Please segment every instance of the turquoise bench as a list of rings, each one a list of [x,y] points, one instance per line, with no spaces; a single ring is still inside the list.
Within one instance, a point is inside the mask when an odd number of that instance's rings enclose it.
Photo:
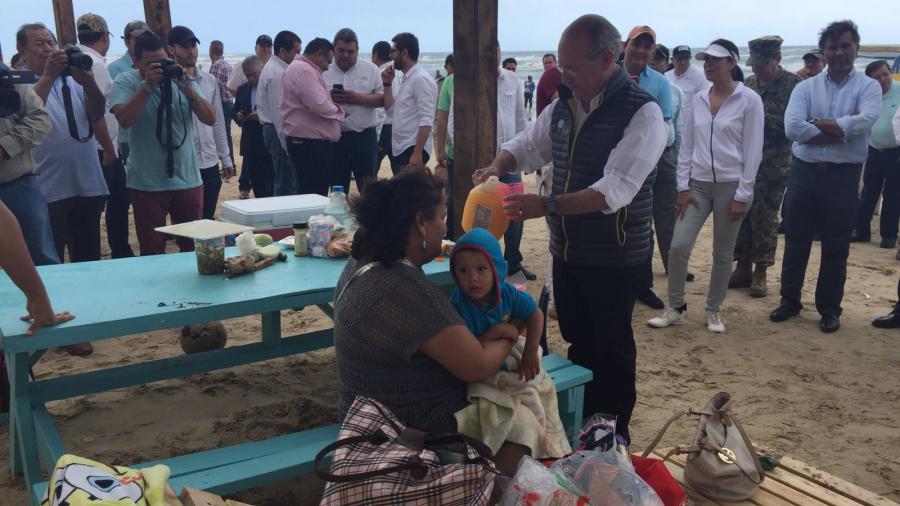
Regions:
[[[150,467],[157,464],[166,464],[171,470],[170,484],[177,494],[186,486],[224,495],[313,472],[315,456],[321,448],[336,440],[340,424],[334,424],[259,441],[239,444],[141,464],[133,466],[137,468]],[[573,364],[563,357],[551,354],[543,357],[542,363],[554,381],[557,391],[560,416],[571,444],[575,447],[581,427],[584,386],[592,377],[591,371]],[[38,482],[31,487],[34,501],[39,502],[46,490],[49,482]],[[63,454],[61,445],[43,450],[44,457],[54,461]]]

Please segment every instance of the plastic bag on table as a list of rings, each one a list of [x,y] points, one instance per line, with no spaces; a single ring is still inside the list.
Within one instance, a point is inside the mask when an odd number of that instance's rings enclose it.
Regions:
[[[585,506],[591,503],[586,494],[567,476],[563,473],[550,470],[530,457],[526,456],[521,459],[515,475],[505,490],[499,504],[503,506],[570,506]]]
[[[308,234],[309,246],[308,251],[311,256],[322,258],[328,258],[327,251],[334,231],[341,226],[337,220],[332,216],[328,215],[313,215],[308,222]]]
[[[580,489],[586,492],[592,504],[600,504],[608,506],[663,506],[662,501],[648,484],[635,473],[630,463],[626,463],[622,457],[613,449],[605,452],[591,451],[578,451],[568,457],[556,461],[550,469],[566,475],[571,478]]]

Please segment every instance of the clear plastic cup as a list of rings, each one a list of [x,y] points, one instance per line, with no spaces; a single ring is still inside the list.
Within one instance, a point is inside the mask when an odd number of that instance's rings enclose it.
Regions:
[[[198,272],[202,274],[214,275],[223,273],[225,258],[224,252],[225,246],[225,238],[221,237],[210,240],[195,239],[194,243]]]

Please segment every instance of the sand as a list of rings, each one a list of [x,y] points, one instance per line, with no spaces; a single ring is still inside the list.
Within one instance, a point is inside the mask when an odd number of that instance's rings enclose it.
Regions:
[[[635,450],[647,445],[673,411],[702,407],[711,395],[723,389],[734,394],[734,410],[755,442],[805,462],[898,502],[900,495],[900,331],[875,329],[869,324],[873,317],[887,313],[896,301],[898,266],[894,250],[879,249],[876,243],[851,245],[841,332],[822,334],[812,304],[820,247],[814,244],[803,297],[808,306],[799,317],[778,325],[769,321],[766,314],[776,306],[780,263],[770,271],[768,298],[752,299],[747,290],[730,290],[721,314],[729,330],[721,336],[707,332],[703,323],[702,308],[709,279],[712,235],[710,221],[701,233],[690,264],[698,280],[687,285],[687,301],[691,309],[684,325],[664,330],[650,329],[645,322],[657,312],[638,304],[634,313],[634,328],[638,351],[638,399],[631,428]],[[337,392],[333,348],[283,359],[51,403],[47,405],[70,452],[109,463],[126,465],[273,436],[337,422]],[[75,358],[54,350],[34,368],[38,378],[181,355],[177,329],[94,342],[96,352],[89,358]],[[323,484],[314,476],[307,476],[236,494],[234,498],[260,506],[316,504]],[[539,275],[539,281],[528,283],[528,291],[537,298],[548,269],[547,233],[542,220],[526,222],[522,248],[526,266]],[[330,321],[316,308],[283,312],[284,335],[330,327]],[[255,342],[260,334],[259,316],[225,320],[230,345]],[[0,506],[27,504],[23,479],[0,471]],[[688,444],[697,425],[691,420],[675,424],[660,445]],[[554,320],[550,320],[551,351],[565,355],[566,346]],[[655,291],[665,299],[666,281],[659,258],[655,258]],[[0,426],[0,465],[7,467],[8,430]],[[237,179],[223,185],[220,201],[237,199]],[[525,178],[531,192],[535,191],[532,176]],[[389,176],[386,160],[379,175]],[[137,251],[133,227],[131,241]]]

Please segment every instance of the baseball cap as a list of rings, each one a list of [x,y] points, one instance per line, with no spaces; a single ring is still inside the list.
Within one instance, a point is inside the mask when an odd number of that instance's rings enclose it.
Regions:
[[[661,44],[657,44],[654,52],[653,59],[662,59],[669,60],[669,51],[667,47]]]
[[[642,35],[647,34],[651,37],[653,43],[655,44],[656,40],[656,36],[655,31],[648,26],[644,25],[640,25],[633,28],[629,33],[626,41],[634,39]]]
[[[258,45],[267,46],[272,46],[273,42],[271,37],[265,34],[261,34],[256,40],[255,45],[260,46]]]
[[[108,26],[104,18],[96,14],[90,13],[85,13],[78,18],[76,22],[76,30],[78,34],[100,33],[99,34],[109,33]]]
[[[186,46],[191,42],[200,43],[199,39],[194,35],[193,31],[186,27],[180,25],[172,28],[168,35],[167,41],[169,45],[175,45]]]
[[[804,61],[810,58],[816,58],[820,60],[824,60],[824,57],[822,53],[819,49],[815,49],[811,51],[806,53],[801,57]]]
[[[141,20],[133,20],[126,25],[124,31],[123,39],[127,38],[131,35],[138,35],[146,31],[150,31],[149,25],[145,22]]]
[[[704,61],[708,57],[724,58],[729,57],[733,58],[736,62],[740,61],[739,55],[733,53],[724,47],[718,44],[712,44],[706,49],[698,53],[695,57],[697,60]]]
[[[690,57],[691,55],[691,48],[686,45],[679,45],[674,48],[672,52],[673,58],[676,58],[685,56]]]
[[[780,36],[765,36],[749,41],[748,44],[750,55],[746,64],[752,67],[764,65],[768,63],[780,53],[783,40]]]

